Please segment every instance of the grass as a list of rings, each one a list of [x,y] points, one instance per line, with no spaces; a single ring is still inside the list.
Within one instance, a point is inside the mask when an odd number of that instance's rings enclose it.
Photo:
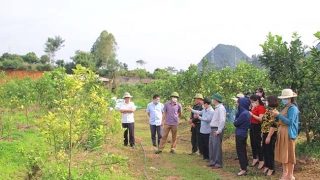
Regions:
[[[192,156],[188,155],[191,151],[190,134],[190,127],[188,122],[184,120],[180,120],[177,145],[176,154],[169,153],[170,149],[170,142],[167,143],[162,153],[158,155],[154,153],[157,149],[152,146],[148,121],[145,109],[135,111],[135,126],[136,148],[124,147],[122,139],[122,131],[112,137],[109,137],[107,142],[102,148],[92,152],[84,151],[80,149],[75,153],[73,165],[74,172],[78,172],[79,176],[74,176],[74,179],[117,179],[122,180],[147,179],[192,180],[196,180],[241,179],[266,179],[259,170],[253,168],[249,168],[248,176],[239,178],[235,176],[239,169],[239,163],[233,159],[236,157],[235,143],[233,134],[234,128],[231,123],[227,123],[225,134],[223,141],[223,158],[224,166],[222,169],[214,170],[206,167],[207,163],[198,155]],[[12,141],[8,142],[4,138],[0,143],[0,179],[26,179],[28,171],[28,163],[32,162],[33,156],[38,157],[43,160],[42,168],[43,172],[49,172],[50,168],[65,168],[65,166],[53,166],[53,159],[52,154],[47,153],[50,148],[45,142],[43,138],[35,127],[29,129],[17,128],[16,124],[25,124],[25,117],[23,113],[17,113],[14,117],[14,124],[12,134]],[[81,176],[91,164],[95,163],[102,162],[106,155],[111,156],[115,154],[123,158],[128,158],[127,162],[117,163],[113,165],[103,165],[90,168],[88,172],[85,176]],[[304,177],[303,173],[310,168],[315,168],[305,164],[298,164],[296,177]],[[314,144],[306,153],[317,155],[312,149],[317,149],[318,144]],[[280,165],[276,163],[277,169],[276,175],[270,179],[276,179],[281,172]],[[35,179],[58,179],[56,178],[51,178],[47,174],[43,174]],[[303,149],[302,146],[298,145],[296,150]],[[317,169],[313,169],[313,172],[318,176]],[[29,117],[35,117],[35,113],[31,113]],[[167,141],[171,141],[170,133]],[[29,121],[33,124],[34,118]],[[25,152],[24,157],[20,152]],[[304,142],[300,140],[299,144]],[[250,147],[248,150],[250,155]]]
[[[20,129],[16,128],[16,124],[20,124],[25,123],[25,116],[22,114],[17,114],[14,116],[15,122],[13,125],[13,130],[11,136],[11,141],[9,142],[4,139],[0,142],[0,179],[24,179],[27,174],[26,163],[26,159],[22,155],[22,151],[28,152],[31,150],[37,149],[40,152],[45,152],[46,146],[42,138],[39,134],[37,130],[32,128],[28,129]],[[7,137],[7,134],[5,130],[4,137]],[[24,127],[21,124],[20,127]],[[30,121],[33,122],[33,120]]]

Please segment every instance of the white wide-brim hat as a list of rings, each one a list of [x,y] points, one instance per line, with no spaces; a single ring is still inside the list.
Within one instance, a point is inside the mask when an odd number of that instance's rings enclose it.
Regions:
[[[297,97],[297,94],[292,91],[292,89],[283,89],[281,94],[282,95],[277,98],[281,99],[285,99],[288,98]]]
[[[237,96],[230,99],[237,101],[239,97],[240,98],[246,97],[244,95],[244,94],[240,93],[236,95]]]
[[[131,96],[129,92],[126,92],[123,97],[124,98],[128,98],[126,97],[132,98],[134,96]]]

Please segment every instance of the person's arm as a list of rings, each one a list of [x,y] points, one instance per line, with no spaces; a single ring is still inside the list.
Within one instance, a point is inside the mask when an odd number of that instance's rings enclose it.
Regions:
[[[210,122],[211,121],[213,117],[214,111],[210,110],[212,111],[207,111],[205,114],[203,113],[202,112],[203,116],[198,118],[201,119],[199,120],[206,122]],[[205,109],[202,110],[205,111]]]
[[[261,107],[259,107],[258,112],[259,115],[256,115],[251,112],[250,113],[251,116],[256,120],[262,122],[262,119],[264,115],[266,110],[265,110],[264,106],[263,108]]]
[[[235,119],[234,124],[235,127],[239,127],[246,119],[247,118],[245,113],[243,113],[245,112],[241,113],[237,119]]]
[[[162,121],[161,125],[163,126],[165,122],[166,116],[166,112],[164,111],[162,115]]]
[[[221,103],[222,108],[219,109],[219,117],[218,115],[219,119],[219,122],[217,134],[220,134],[223,130],[225,125],[226,117],[226,111],[223,105]]]
[[[178,114],[179,119],[182,115],[182,107],[179,103]]]
[[[266,144],[270,144],[270,142],[271,138],[274,133],[276,128],[272,127],[270,127],[268,135],[265,141]]]
[[[146,111],[148,116],[149,119],[150,117],[150,107],[148,103]]]
[[[279,113],[279,114],[276,116],[280,119],[286,124],[290,126],[293,124],[293,120],[297,118],[298,114],[298,110],[295,106],[295,109],[294,107],[290,107],[288,110],[287,117],[288,115],[287,119],[286,117]]]
[[[203,110],[201,111],[196,110],[192,109],[192,113],[195,114],[203,115],[201,114],[203,114]]]
[[[120,110],[120,112],[125,113],[133,113],[135,111],[132,109],[123,109],[125,110]]]

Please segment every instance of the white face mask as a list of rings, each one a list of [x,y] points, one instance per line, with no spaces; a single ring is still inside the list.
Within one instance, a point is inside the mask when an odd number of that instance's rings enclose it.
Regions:
[[[262,94],[260,93],[256,93],[256,95],[261,97]]]
[[[269,105],[268,102],[268,101],[265,102],[266,104],[267,107]]]
[[[174,102],[177,102],[179,100],[176,98],[172,98],[173,103]]]
[[[257,103],[252,103],[252,107],[256,107],[257,105]]]

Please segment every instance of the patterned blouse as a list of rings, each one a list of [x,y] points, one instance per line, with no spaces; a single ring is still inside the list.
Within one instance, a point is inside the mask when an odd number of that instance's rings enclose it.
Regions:
[[[262,123],[261,130],[262,133],[268,133],[270,129],[270,127],[274,127],[275,129],[276,132],[277,130],[278,125],[279,127],[279,122],[276,121],[275,117],[271,116],[270,113],[270,109],[268,108],[262,119]]]

